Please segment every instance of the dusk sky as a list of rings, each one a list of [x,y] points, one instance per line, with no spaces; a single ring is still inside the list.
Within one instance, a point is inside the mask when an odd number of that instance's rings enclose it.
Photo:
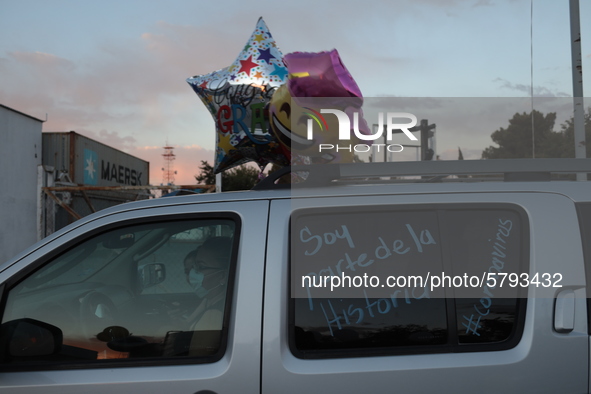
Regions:
[[[49,0],[0,0],[0,104],[48,121],[43,124],[43,131],[74,131],[149,161],[151,167],[150,184],[162,183],[162,147],[167,143],[175,147],[177,176],[175,184],[194,184],[200,160],[214,161],[215,129],[213,119],[201,101],[186,82],[187,78],[221,69],[233,63],[262,15],[282,54],[298,51],[315,52],[336,48],[365,97],[454,97],[461,98],[530,97],[533,69],[533,94],[537,97],[572,97],[569,10],[568,0],[532,0],[506,0],[350,0],[332,1],[302,0],[295,2],[264,1],[126,0],[121,1]],[[591,97],[591,0],[580,0],[584,94]],[[469,140],[459,141],[458,136],[441,132],[437,139],[438,154],[444,159],[457,159],[457,146],[462,145],[465,159],[478,159],[484,144]]]

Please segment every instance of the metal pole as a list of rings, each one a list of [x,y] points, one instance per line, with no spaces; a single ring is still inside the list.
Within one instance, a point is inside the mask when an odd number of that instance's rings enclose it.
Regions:
[[[422,119],[420,125],[421,150],[421,161],[425,161],[426,159],[428,147],[429,137],[428,120],[426,119]]]
[[[219,173],[215,175],[217,176],[216,177],[215,192],[221,192],[222,190],[222,175],[223,174]]]
[[[437,134],[435,128],[433,131],[433,135],[430,140],[431,144],[430,148],[433,150],[433,156],[432,160],[436,160],[437,155],[436,142],[436,138]]]
[[[377,162],[378,160],[377,152],[376,149],[372,149],[371,154],[371,162]],[[376,134],[379,130],[379,125],[377,124],[373,124],[372,127],[373,134]],[[384,138],[386,138],[385,136]]]
[[[37,168],[37,242],[45,237],[45,230],[44,201],[44,194],[42,189],[45,185],[46,181],[45,169],[42,165],[38,165]]]
[[[571,44],[572,68],[573,92],[573,99],[574,113],[573,118],[575,149],[575,158],[586,158],[586,146],[584,124],[584,109],[583,90],[582,69],[581,46],[580,21],[579,0],[570,0],[569,4],[570,12]],[[577,180],[582,181],[586,180],[586,174],[578,173]]]

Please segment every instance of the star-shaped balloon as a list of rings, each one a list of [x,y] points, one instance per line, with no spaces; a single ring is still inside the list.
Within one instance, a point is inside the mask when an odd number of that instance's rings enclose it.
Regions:
[[[260,18],[253,33],[236,59],[230,66],[205,75],[190,77],[187,81],[203,102],[213,116],[216,126],[216,150],[214,172],[218,173],[249,161],[255,161],[261,168],[270,162],[288,166],[289,160],[275,138],[270,132],[265,107],[276,89],[287,81],[287,72],[282,55],[264,21]]]

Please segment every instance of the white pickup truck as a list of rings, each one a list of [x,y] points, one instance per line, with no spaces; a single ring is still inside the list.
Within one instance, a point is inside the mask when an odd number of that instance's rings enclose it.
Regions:
[[[164,198],[121,205],[81,219],[0,266],[0,390],[4,393],[392,393],[588,393],[590,376],[590,330],[587,297],[591,277],[591,181],[576,181],[572,174],[591,173],[590,160],[526,160],[355,164],[306,167],[307,180],[284,189],[270,179],[253,191]]]

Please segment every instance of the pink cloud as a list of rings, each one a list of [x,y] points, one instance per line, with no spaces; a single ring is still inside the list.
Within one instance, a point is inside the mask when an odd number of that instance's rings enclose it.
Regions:
[[[158,146],[139,146],[135,148],[137,149],[136,150],[142,151],[143,150],[149,150],[162,149],[162,147]]]
[[[11,57],[24,64],[29,65],[33,67],[56,67],[63,68],[69,71],[76,69],[74,63],[66,59],[59,57],[55,55],[41,52],[27,52],[15,51],[9,53],[10,57]]]

